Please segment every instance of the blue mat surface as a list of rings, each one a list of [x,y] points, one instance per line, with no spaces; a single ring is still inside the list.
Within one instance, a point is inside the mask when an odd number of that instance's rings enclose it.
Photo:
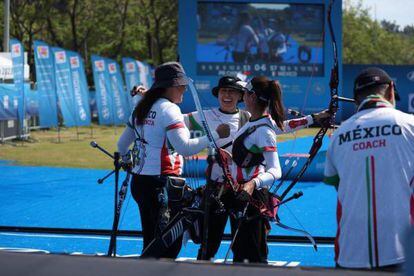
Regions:
[[[106,174],[105,170],[72,169],[40,167],[27,167],[7,165],[0,165],[1,174],[0,179],[0,225],[9,226],[52,227],[98,229],[110,229],[112,224],[114,188],[112,176],[103,184],[97,184],[96,180]],[[305,194],[298,200],[293,201],[280,208],[280,216],[283,222],[291,226],[304,228],[316,236],[334,236],[336,229],[335,213],[336,199],[336,192],[332,187],[316,182],[304,182],[296,185],[292,192],[301,191]],[[139,215],[136,205],[128,190],[119,229],[130,230],[141,230]],[[295,235],[273,226],[271,234],[282,234]],[[199,183],[203,183],[203,179],[198,179]],[[121,179],[125,176],[122,172]]]
[[[107,170],[18,166],[0,159],[0,226],[102,229],[111,229],[113,217],[114,177],[108,178],[104,184],[97,184],[97,180],[107,174]],[[301,182],[290,193],[301,191],[305,194],[298,200],[293,201],[281,207],[279,213],[282,222],[296,228],[305,229],[315,236],[334,237],[336,232],[336,190],[319,182]],[[66,253],[81,252],[85,254],[106,253],[110,238],[103,236],[68,235],[25,233],[5,233],[0,233],[0,248],[34,248],[56,253]],[[320,245],[317,253],[309,244],[269,243],[269,259],[281,265],[333,266],[333,245]],[[139,214],[136,204],[128,191],[120,222],[120,230],[141,230]],[[142,251],[142,238],[120,237],[118,243],[118,255],[136,255]],[[280,155],[293,152],[306,153],[312,143],[312,136],[291,141],[280,143],[279,150]],[[190,241],[180,253],[180,257],[196,257],[198,246]],[[270,235],[299,235],[272,225]],[[223,241],[217,256],[218,260],[224,257],[229,246],[229,241]],[[187,179],[191,184],[203,184],[204,179]],[[322,150],[326,149],[328,142],[325,138]],[[121,182],[126,175],[121,173]],[[230,233],[229,225],[225,232]],[[319,166],[315,159],[315,166]],[[283,187],[278,191],[284,191]]]

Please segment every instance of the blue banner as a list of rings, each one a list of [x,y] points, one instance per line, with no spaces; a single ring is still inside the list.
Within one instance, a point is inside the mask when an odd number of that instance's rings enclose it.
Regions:
[[[56,93],[58,97],[59,101],[60,110],[62,114],[64,120],[64,124],[69,127],[78,125],[77,116],[75,116],[74,100],[74,96],[72,79],[69,61],[68,57],[65,50],[57,47],[52,47],[52,51],[54,56],[55,76],[56,82]]]
[[[16,92],[15,87],[13,84],[0,84],[0,120],[6,120],[17,119],[18,110],[18,106],[19,96]]]
[[[144,62],[143,62],[145,66],[146,79],[147,81],[148,88],[152,86],[153,81],[152,74],[153,69],[148,63]]]
[[[55,83],[55,79],[53,61],[53,56],[50,47],[45,43],[41,41],[34,41],[34,52],[36,73],[38,97],[39,101],[39,121],[40,127],[58,127],[58,116],[57,101]]]
[[[74,103],[76,120],[78,126],[87,126],[91,124],[90,110],[89,103],[88,92],[88,88],[86,76],[83,61],[79,54],[75,52],[70,51],[66,51],[69,59],[72,78],[73,89],[74,95]]]
[[[128,119],[131,112],[129,111],[131,110],[128,102],[127,101],[126,91],[125,91],[122,77],[119,66],[117,62],[111,59],[106,59],[106,62],[111,84],[112,93],[113,101],[113,105],[115,109],[115,115],[116,113],[115,120],[116,124],[126,123]]]
[[[149,71],[148,66],[144,63],[140,61],[136,60],[138,68],[140,82],[148,89],[150,88],[150,84]]]
[[[122,58],[123,68],[125,79],[127,90],[128,91],[127,96],[131,109],[132,110],[136,105],[139,101],[141,97],[139,95],[132,97],[131,97],[129,92],[131,91],[133,87],[141,84],[138,68],[138,66],[136,60],[131,58]]]
[[[15,88],[18,96],[18,100],[17,117],[19,124],[19,128],[20,134],[23,134],[25,114],[25,109],[24,86],[24,49],[22,43],[16,39],[10,39],[10,47],[13,66],[13,76]]]
[[[108,125],[115,124],[115,118],[113,110],[113,101],[111,93],[111,86],[108,72],[106,68],[105,58],[96,55],[92,55],[91,57],[93,74],[95,86],[96,96],[96,101],[98,112],[99,124],[104,125]]]

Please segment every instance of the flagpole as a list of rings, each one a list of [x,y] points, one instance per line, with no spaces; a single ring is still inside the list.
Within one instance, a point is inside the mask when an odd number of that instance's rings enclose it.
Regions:
[[[4,0],[4,24],[3,43],[3,52],[9,52],[9,48],[10,32],[10,0]]]

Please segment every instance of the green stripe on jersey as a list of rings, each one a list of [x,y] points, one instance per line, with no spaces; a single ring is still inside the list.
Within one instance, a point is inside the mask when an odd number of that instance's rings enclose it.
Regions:
[[[335,176],[325,177],[323,180],[323,182],[329,185],[331,185],[338,186],[338,185],[340,181],[339,175],[333,175]]]
[[[188,129],[193,130],[202,131],[203,135],[205,135],[204,130],[204,129],[197,121],[191,113],[190,113],[188,117],[189,119],[190,124],[190,128]]]
[[[263,153],[264,151],[264,149],[259,147],[255,145],[252,146],[252,147],[248,149],[249,151],[256,154],[259,153]]]

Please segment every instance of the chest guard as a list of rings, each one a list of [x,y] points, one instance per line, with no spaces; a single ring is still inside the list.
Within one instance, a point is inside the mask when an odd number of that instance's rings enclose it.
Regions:
[[[245,139],[260,127],[269,126],[268,124],[259,124],[253,126],[249,128],[235,139],[233,143],[232,154],[233,161],[237,164],[238,167],[245,168],[256,166],[260,164],[264,161],[263,153],[254,153],[250,151],[245,147],[244,142]]]

